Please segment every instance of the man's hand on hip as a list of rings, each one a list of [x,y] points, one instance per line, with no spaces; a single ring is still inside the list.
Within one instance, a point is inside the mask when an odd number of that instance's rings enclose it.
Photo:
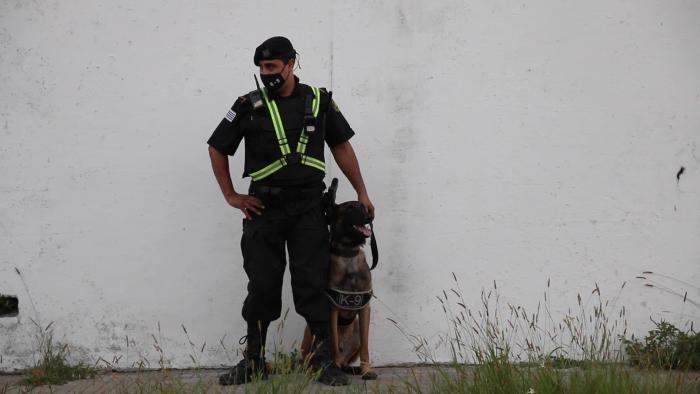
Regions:
[[[231,206],[241,210],[247,219],[252,219],[251,212],[257,214],[255,215],[260,215],[265,208],[261,200],[255,197],[247,195],[241,194],[226,195],[226,200]]]

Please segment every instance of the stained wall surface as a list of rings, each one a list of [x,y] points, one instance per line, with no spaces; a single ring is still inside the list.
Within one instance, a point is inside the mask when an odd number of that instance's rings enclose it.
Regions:
[[[247,282],[240,257],[241,214],[224,202],[210,169],[205,141],[237,96],[253,89],[252,49],[270,35],[288,35],[302,55],[299,75],[305,83],[328,87],[357,134],[352,140],[377,212],[375,227],[382,256],[375,271],[370,350],[375,365],[418,361],[426,349],[415,349],[416,338],[424,338],[431,356],[444,361],[451,356],[442,340],[451,323],[442,305],[481,311],[481,291],[491,292],[491,308],[517,306],[552,317],[541,329],[553,328],[567,312],[591,314],[600,296],[611,319],[639,336],[661,318],[683,327],[700,319],[700,73],[700,3],[685,1],[473,1],[285,2],[273,3],[217,1],[5,1],[0,4],[0,293],[19,297],[19,316],[0,318],[0,371],[32,366],[40,334],[49,324],[55,340],[69,345],[74,359],[107,362],[118,367],[165,364],[173,367],[229,365],[237,361],[238,338],[245,333],[240,310]],[[271,342],[288,352],[300,340],[304,322],[294,311],[287,275],[283,307],[290,310],[283,324],[273,326]],[[241,154],[230,160],[237,188],[243,190]],[[348,182],[342,179],[339,200],[355,199]],[[327,179],[343,174],[331,163]]]

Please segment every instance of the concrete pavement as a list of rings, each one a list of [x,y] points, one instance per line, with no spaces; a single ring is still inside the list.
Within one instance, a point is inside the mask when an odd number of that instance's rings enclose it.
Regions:
[[[221,369],[124,372],[102,371],[95,378],[74,381],[58,386],[23,387],[19,385],[22,375],[0,375],[0,394],[11,393],[35,393],[39,394],[50,393],[62,394],[71,393],[86,393],[90,394],[105,393],[267,393],[271,392],[290,393],[399,393],[408,391],[406,382],[429,387],[430,377],[435,371],[435,367],[386,367],[373,369],[380,375],[376,381],[363,381],[360,377],[352,376],[350,386],[340,387],[330,387],[312,381],[305,374],[279,375],[271,375],[270,381],[256,382],[246,385],[225,387],[218,385],[218,375],[226,371]]]

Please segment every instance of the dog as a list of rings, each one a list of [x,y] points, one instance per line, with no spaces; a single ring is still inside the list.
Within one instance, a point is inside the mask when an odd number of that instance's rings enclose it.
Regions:
[[[331,252],[327,292],[331,301],[330,324],[331,349],[335,364],[340,368],[352,374],[360,374],[364,380],[372,380],[377,378],[377,374],[371,370],[369,358],[369,328],[371,309],[369,302],[373,294],[371,271],[362,248],[368,237],[372,239],[373,264],[372,268],[376,267],[377,255],[376,242],[373,235],[372,220],[364,206],[358,201],[348,201],[336,206],[334,193],[338,180],[334,179],[330,190],[332,202],[327,203],[326,212],[330,224]],[[302,356],[306,359],[310,352],[313,340],[310,330],[307,325],[301,345]],[[359,371],[349,366],[359,358],[360,362]]]

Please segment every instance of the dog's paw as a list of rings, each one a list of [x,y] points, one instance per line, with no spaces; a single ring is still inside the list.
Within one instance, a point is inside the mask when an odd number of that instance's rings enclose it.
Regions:
[[[362,372],[360,367],[358,366],[347,366],[343,368],[343,371],[347,374],[357,376],[362,375]]]
[[[364,380],[375,380],[379,377],[378,376],[374,371],[367,371],[366,373],[362,374],[361,378]]]

